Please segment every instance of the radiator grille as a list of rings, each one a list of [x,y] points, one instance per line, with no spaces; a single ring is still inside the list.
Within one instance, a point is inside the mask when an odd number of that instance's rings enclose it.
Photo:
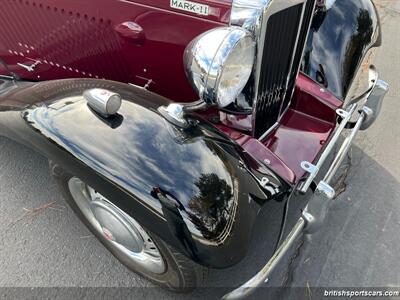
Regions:
[[[302,60],[304,47],[306,42],[306,40],[312,19],[314,10],[314,1],[307,1],[306,4],[302,23],[299,36],[298,44],[294,58],[293,65],[290,75],[289,79],[288,88],[288,92],[286,95],[283,106],[284,108],[288,106],[292,97],[297,77],[300,66]]]
[[[282,10],[270,16],[267,22],[264,46],[262,53],[261,67],[255,105],[255,116],[254,133],[257,138],[261,136],[276,123],[289,104],[297,75],[298,69],[302,55],[312,13],[315,1],[311,0]]]

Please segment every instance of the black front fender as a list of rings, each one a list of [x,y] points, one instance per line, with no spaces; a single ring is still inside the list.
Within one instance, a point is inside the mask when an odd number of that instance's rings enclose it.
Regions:
[[[381,42],[381,29],[378,14],[371,0],[336,0],[333,5],[328,10],[318,9],[314,16],[305,49],[301,69],[304,73],[329,90],[340,99],[344,100],[348,93],[359,69],[367,53],[371,48],[380,46]]]
[[[211,125],[201,119],[192,117],[198,124],[190,129],[183,131],[171,125],[157,113],[157,106],[168,104],[168,100],[142,89],[110,81],[87,80],[65,80],[41,83],[12,90],[0,100],[0,123],[5,135],[34,149],[63,167],[69,173],[79,177],[137,220],[145,227],[195,261],[208,266],[220,268],[235,264],[245,255],[253,226],[261,206],[271,209],[271,216],[275,221],[269,224],[267,219],[263,229],[278,233],[280,229],[276,218],[280,219],[288,186],[270,171],[262,167],[228,138],[215,131]],[[118,115],[104,120],[90,109],[82,95],[83,90],[95,87],[106,88],[122,95],[123,103]],[[260,187],[257,178],[268,177],[269,185],[266,189]]]

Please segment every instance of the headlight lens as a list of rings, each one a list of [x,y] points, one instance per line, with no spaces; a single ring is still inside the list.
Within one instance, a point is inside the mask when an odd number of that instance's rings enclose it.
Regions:
[[[225,27],[211,30],[203,34],[190,43],[185,52],[185,66],[188,77],[191,82],[193,87],[198,93],[201,99],[210,104],[218,104],[219,107],[225,107],[235,101],[238,96],[245,86],[252,72],[254,63],[255,51],[255,43],[250,33],[244,29],[237,27]]]

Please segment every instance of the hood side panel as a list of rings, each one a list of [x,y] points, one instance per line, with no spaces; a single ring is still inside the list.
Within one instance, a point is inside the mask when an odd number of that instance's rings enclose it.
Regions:
[[[25,1],[2,0],[0,14],[0,60],[5,62],[10,70],[25,80],[37,81],[70,78],[81,78],[108,79],[142,86],[149,84],[150,90],[176,101],[190,101],[197,100],[197,96],[192,89],[186,77],[183,66],[183,52],[188,43],[202,33],[218,26],[227,26],[222,20],[230,13],[229,7],[221,1],[215,1],[219,17],[209,17],[195,16],[183,11],[174,11],[164,6],[169,6],[169,1],[133,1],[101,0],[91,1],[45,0],[38,2],[29,0]],[[208,4],[212,6],[214,2],[209,0]]]

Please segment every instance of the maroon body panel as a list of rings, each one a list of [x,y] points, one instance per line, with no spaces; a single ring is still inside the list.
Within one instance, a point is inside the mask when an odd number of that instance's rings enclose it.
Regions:
[[[183,67],[183,53],[187,44],[198,35],[217,26],[228,26],[231,9],[231,0],[198,0],[197,2],[210,5],[210,16],[203,16],[170,8],[170,1],[152,0],[119,1],[113,0],[80,1],[62,0],[25,1],[3,0],[0,12],[0,27],[2,31],[0,38],[0,58],[7,63],[9,69],[24,79],[37,81],[66,78],[78,78],[83,77],[107,79],[143,86],[147,85],[149,90],[176,101],[189,102],[198,98],[188,82]],[[309,78],[300,74],[290,108],[273,131],[261,141],[254,139],[251,135],[253,121],[251,116],[243,116],[231,115],[214,110],[203,115],[207,118],[218,116],[221,121],[216,126],[259,160],[268,164],[274,171],[288,182],[296,184],[304,174],[299,163],[304,160],[314,162],[336,125],[336,109],[342,106],[342,102]],[[30,72],[25,67],[38,62],[34,70]],[[0,73],[7,73],[0,63]]]
[[[329,138],[337,123],[336,109],[342,107],[342,102],[329,92],[321,89],[319,85],[309,78],[300,73],[297,82],[296,90],[290,108],[280,121],[278,126],[265,138],[261,141],[257,140],[248,133],[233,128],[232,125],[238,128],[237,122],[244,122],[240,117],[222,114],[221,123],[216,125],[217,127],[240,145],[254,157],[263,162],[268,164],[273,171],[290,183],[297,184],[301,178],[305,175],[305,171],[301,168],[300,163],[304,161],[314,162],[323,148],[325,143]],[[230,127],[226,125],[228,118]]]
[[[227,0],[219,0],[197,1],[201,3],[207,3],[210,7],[210,16],[202,16],[170,8],[170,1],[152,0],[125,1],[107,0],[85,1],[58,0],[26,1],[2,0],[0,14],[0,57],[8,64],[10,69],[24,79],[31,80],[44,80],[85,77],[110,79],[142,86],[148,84],[150,90],[176,101],[192,101],[198,99],[187,80],[183,67],[183,53],[186,46],[191,40],[203,32],[218,26],[225,26],[229,19],[231,3]],[[33,72],[29,72],[18,64],[30,65],[40,61]]]
[[[232,0],[196,0],[195,2],[200,4],[204,4],[209,6],[209,16],[200,15],[189,12],[184,13],[191,16],[218,22],[229,23],[230,19]],[[177,13],[182,13],[182,11],[172,8],[171,9],[170,0],[127,0],[131,2],[152,8],[157,8]]]

